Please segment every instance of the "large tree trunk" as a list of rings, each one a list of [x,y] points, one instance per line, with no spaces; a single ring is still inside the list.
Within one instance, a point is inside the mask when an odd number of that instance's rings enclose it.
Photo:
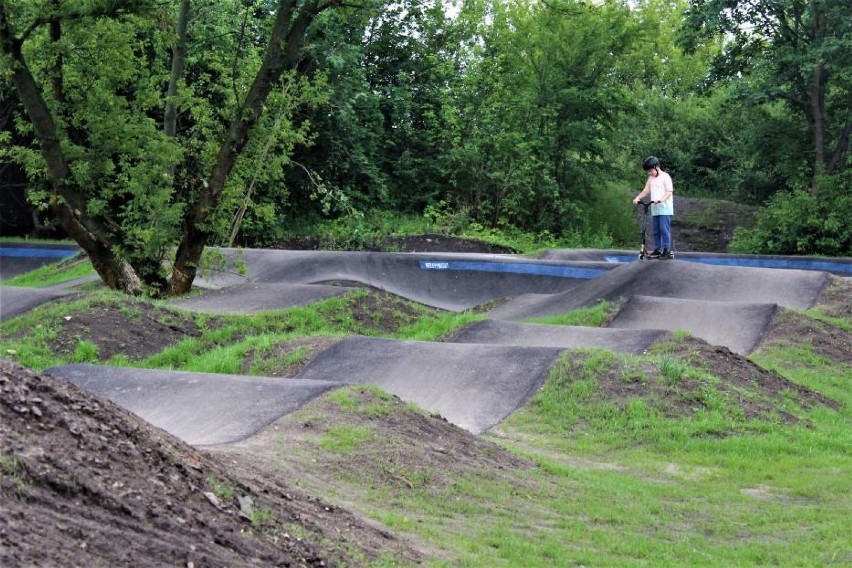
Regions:
[[[846,112],[845,124],[842,132],[833,151],[826,170],[827,174],[835,173],[843,168],[847,158],[850,141],[850,136],[852,136],[852,92],[850,92]]]
[[[189,291],[195,278],[203,251],[211,235],[210,230],[202,228],[209,215],[213,212],[220,202],[226,181],[240,153],[246,145],[249,133],[259,119],[264,104],[275,83],[286,69],[295,69],[302,51],[302,44],[309,26],[319,13],[337,1],[306,0],[297,10],[297,0],[279,0],[276,17],[263,61],[243,104],[239,107],[222,144],[209,179],[204,183],[197,200],[187,211],[183,223],[184,234],[177,250],[169,287],[169,295],[179,295]]]
[[[60,135],[50,111],[34,78],[27,65],[22,52],[21,43],[12,36],[5,5],[0,2],[0,53],[6,54],[11,62],[12,80],[22,103],[34,127],[47,168],[48,176],[54,191],[51,207],[65,232],[75,240],[88,255],[95,269],[108,286],[134,295],[142,292],[142,282],[132,267],[113,253],[109,243],[108,233],[98,221],[87,215],[85,199],[68,184],[69,169],[60,142]]]
[[[178,90],[178,84],[184,73],[187,51],[187,36],[190,13],[190,0],[181,0],[176,28],[177,34],[177,40],[173,49],[173,54],[169,85],[167,91],[164,115],[164,133],[170,137],[174,137],[176,133],[177,113],[177,106],[175,100]]]
[[[818,62],[813,72],[809,98],[809,111],[814,145],[813,176],[811,186],[811,194],[815,199],[819,194],[819,179],[825,172],[826,165],[825,148],[825,107],[824,103],[825,91],[825,71],[823,65]]]

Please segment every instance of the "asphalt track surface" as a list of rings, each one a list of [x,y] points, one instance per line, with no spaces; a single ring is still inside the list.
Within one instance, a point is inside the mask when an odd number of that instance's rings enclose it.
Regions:
[[[61,288],[32,288],[5,286],[0,286],[0,321],[4,321],[26,312],[42,304],[72,293],[71,291]]]
[[[310,400],[341,385],[323,381],[299,380],[282,380],[263,377],[172,371],[144,370],[129,368],[73,364],[46,371],[75,383],[82,388],[128,409],[147,421],[194,445],[204,445],[230,443],[245,439],[285,414],[293,411]]]
[[[745,355],[756,348],[780,307],[803,309],[815,304],[835,273],[844,277],[852,259],[799,259],[807,270],[765,267],[772,258],[757,257],[741,258],[743,267],[679,257],[673,261],[624,262],[635,257],[627,251],[552,251],[537,259],[512,255],[327,252],[223,249],[230,268],[198,278],[205,294],[173,303],[182,309],[222,313],[252,313],[304,304],[347,291],[351,286],[369,286],[435,307],[457,312],[495,302],[488,319],[462,330],[448,342],[437,343],[349,337],[323,350],[294,380],[66,364],[48,371],[124,406],[154,424],[195,445],[230,443],[244,439],[326,391],[350,384],[373,384],[475,433],[486,432],[527,401],[539,389],[560,352],[569,348],[598,347],[626,353],[643,353],[667,331],[682,330]],[[603,300],[617,302],[621,309],[606,329],[541,324],[529,319],[561,315]],[[63,291],[34,291],[30,294],[0,286],[0,314],[5,320],[6,304],[25,305],[27,310]]]

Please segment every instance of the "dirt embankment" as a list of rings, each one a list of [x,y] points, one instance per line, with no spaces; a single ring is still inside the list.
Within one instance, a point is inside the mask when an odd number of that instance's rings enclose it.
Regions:
[[[0,358],[0,566],[247,566],[330,566],[353,563],[353,552],[362,560],[388,553],[415,563],[420,555],[407,545],[349,513],[287,487],[279,479],[246,481],[232,474],[220,461],[183,443],[108,402],[97,399],[67,383],[31,372]]]

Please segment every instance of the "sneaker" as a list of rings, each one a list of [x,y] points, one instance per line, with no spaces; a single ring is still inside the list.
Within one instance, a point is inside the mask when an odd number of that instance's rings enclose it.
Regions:
[[[662,253],[659,256],[660,259],[672,259],[675,257],[669,249],[664,249]]]
[[[659,249],[655,249],[655,250],[648,254],[648,258],[660,258],[661,256],[661,252]]]

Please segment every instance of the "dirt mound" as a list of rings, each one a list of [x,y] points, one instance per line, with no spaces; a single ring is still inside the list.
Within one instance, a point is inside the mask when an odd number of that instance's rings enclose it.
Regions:
[[[735,419],[740,416],[748,419],[800,423],[797,410],[823,405],[836,409],[840,406],[834,401],[812,390],[794,383],[771,371],[765,369],[724,347],[715,346],[695,337],[687,336],[682,338],[671,337],[655,346],[652,351],[658,355],[658,361],[646,360],[638,361],[628,360],[609,354],[602,363],[600,353],[578,352],[568,353],[563,363],[569,367],[562,374],[569,382],[584,376],[584,370],[596,356],[592,365],[598,368],[595,399],[601,404],[614,404],[622,409],[638,398],[668,418],[689,418],[701,411],[720,412]]]
[[[228,457],[243,474],[261,477],[274,476],[293,476],[312,491],[334,487],[339,491],[357,492],[378,489],[393,494],[406,491],[444,487],[467,475],[492,475],[532,467],[532,463],[510,453],[498,445],[451,424],[439,416],[424,414],[394,396],[368,386],[353,386],[330,394],[313,401],[295,413],[283,417],[255,436],[243,442],[217,448],[213,451]],[[355,500],[352,495],[338,495],[338,500]],[[282,454],[288,455],[287,461],[279,459]]]
[[[164,308],[140,299],[115,297],[108,302],[101,301],[59,300],[48,307],[49,311],[42,318],[41,325],[50,329],[49,351],[73,361],[107,361],[117,355],[122,355],[129,361],[138,361],[159,353],[168,347],[188,338],[203,339],[204,333],[196,321],[198,315],[180,310]],[[389,293],[372,288],[362,288],[345,298],[345,309],[329,310],[326,318],[338,325],[349,328],[352,333],[368,335],[393,333],[427,314],[437,314],[443,310],[420,305]],[[244,368],[246,373],[257,362],[263,365],[269,376],[294,376],[306,362],[294,350],[304,351],[305,347],[298,343],[262,352],[253,351],[247,354]],[[216,330],[222,323],[218,316],[205,316],[203,327],[208,330]],[[274,372],[277,362],[283,362],[285,367],[293,367],[289,372]],[[19,331],[20,338],[33,331],[29,326]]]
[[[122,354],[130,360],[139,360],[160,352],[165,348],[188,337],[199,337],[201,333],[192,316],[173,310],[163,309],[142,301],[127,300],[119,303],[94,302],[83,310],[70,310],[56,321],[57,334],[51,345],[51,352],[64,355],[76,353],[82,340],[95,345],[98,360],[107,360],[118,354]]]
[[[844,318],[848,319],[852,318],[852,278],[848,278],[832,277],[832,280],[823,292],[822,295],[815,305],[814,309],[826,316],[836,318]]]
[[[675,214],[672,221],[672,236],[674,249],[680,252],[707,252],[720,253],[727,252],[728,245],[738,227],[753,228],[759,208],[727,201],[709,199],[684,197],[676,195],[674,199]]]
[[[811,349],[815,355],[829,361],[852,368],[852,334],[843,329],[801,314],[795,311],[781,309],[773,320],[760,345],[760,350],[769,350],[775,348],[790,348],[804,345]]]
[[[352,562],[352,552],[369,558],[394,550],[403,558],[417,557],[406,546],[350,514],[298,493],[274,480],[244,483],[213,457],[197,451],[112,404],[93,397],[64,382],[34,374],[6,360],[0,361],[0,565],[135,565],[205,565],[326,566]]]

